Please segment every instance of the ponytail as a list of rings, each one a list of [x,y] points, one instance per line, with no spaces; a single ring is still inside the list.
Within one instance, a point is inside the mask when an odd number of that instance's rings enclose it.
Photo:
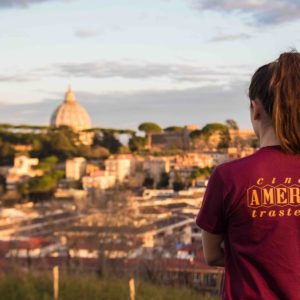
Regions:
[[[251,100],[259,99],[267,113],[272,119],[276,135],[284,151],[293,154],[300,153],[300,53],[294,51],[281,54],[277,60],[258,69],[253,76],[249,89],[249,96]]]

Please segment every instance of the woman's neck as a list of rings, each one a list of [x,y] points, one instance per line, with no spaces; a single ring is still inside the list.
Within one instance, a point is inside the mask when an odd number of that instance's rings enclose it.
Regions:
[[[264,128],[263,128],[260,133],[259,139],[260,143],[260,147],[263,147],[276,145],[280,145],[280,143],[276,135],[275,130],[273,126],[269,126]]]

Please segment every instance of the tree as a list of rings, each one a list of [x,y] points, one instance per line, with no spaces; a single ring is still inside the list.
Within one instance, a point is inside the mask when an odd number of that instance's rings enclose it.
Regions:
[[[154,186],[154,179],[149,175],[147,175],[144,180],[143,185],[143,186],[147,188],[151,188],[151,190]]]
[[[210,176],[214,167],[208,167],[200,168],[198,167],[194,169],[191,175],[191,179],[208,179]]]
[[[208,142],[210,138],[213,134],[218,133],[220,134],[220,140],[217,146],[218,149],[224,148],[228,148],[230,140],[230,136],[229,131],[227,126],[221,123],[209,123],[202,128],[201,132],[207,142]]]
[[[155,123],[151,122],[146,122],[139,125],[138,128],[140,131],[144,131],[146,135],[148,148],[150,149],[151,147],[151,137],[153,133],[158,133],[162,132],[162,130],[160,126]]]
[[[197,148],[201,148],[199,149],[202,150],[206,147],[207,143],[203,134],[201,130],[197,129],[198,130],[193,130],[189,135],[193,144],[193,147]]]
[[[43,150],[43,141],[42,143],[43,139],[39,136],[35,136],[32,141],[31,143],[32,147],[32,151],[31,149],[30,153],[33,157],[34,156],[39,156],[40,154]]]
[[[92,146],[90,150],[89,158],[96,159],[102,158],[106,159],[105,158],[109,157],[110,153],[108,149],[104,147],[97,145],[93,146]]]
[[[0,176],[0,195],[4,194],[6,191],[6,180],[5,176],[1,175]]]
[[[14,149],[13,148],[11,143],[4,141],[1,138],[0,141],[0,164],[12,164],[15,153]]]
[[[115,137],[116,133],[112,130],[102,130],[101,135],[100,133],[96,134],[94,139],[93,146],[97,146],[96,145],[104,147],[108,149],[110,153],[118,153],[119,149],[122,145],[122,143]]]
[[[250,147],[254,148],[256,148],[254,149],[259,148],[259,141],[256,137],[254,140],[253,138],[250,142]]]
[[[53,195],[56,189],[58,181],[64,176],[64,171],[61,170],[57,170],[50,173],[44,174],[43,176],[39,176],[31,178],[28,181],[21,184],[18,189],[21,194],[24,198],[29,198],[35,201],[50,199]]]
[[[56,156],[52,155],[52,156],[47,157],[40,161],[38,168],[45,171],[50,171],[54,169],[58,161],[58,158]]]
[[[181,126],[170,126],[168,127],[167,127],[163,130],[166,132],[181,132],[184,128]]]
[[[160,178],[160,180],[157,185],[157,188],[165,188],[169,186],[169,174],[166,172],[162,172]]]
[[[230,129],[234,130],[238,130],[239,128],[236,121],[232,119],[227,119],[226,122],[227,127]]]
[[[58,128],[51,128],[48,133],[47,138],[44,142],[45,154],[47,153],[47,156],[53,155],[57,156],[60,160],[64,160],[68,158],[76,156],[77,146],[79,142],[79,138],[78,134],[73,131],[70,127],[62,126]]]
[[[144,148],[146,146],[147,142],[146,138],[145,137],[137,136],[133,135],[129,140],[128,144],[131,151],[134,152]]]
[[[175,191],[179,191],[184,189],[185,187],[185,185],[181,177],[178,172],[175,172],[174,177],[173,186],[173,190]]]

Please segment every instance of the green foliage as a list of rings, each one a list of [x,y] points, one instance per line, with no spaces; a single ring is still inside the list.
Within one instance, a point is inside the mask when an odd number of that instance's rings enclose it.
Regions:
[[[30,193],[34,194],[35,193],[46,193],[50,192],[56,188],[56,181],[54,176],[53,178],[50,174],[46,174],[42,176],[33,177],[29,182],[29,187]]]
[[[30,192],[29,189],[29,185],[28,181],[26,182],[25,182],[19,185],[18,187],[18,191],[22,197],[23,200],[27,200],[29,196]]]
[[[202,136],[202,131],[198,129],[193,131],[190,133],[190,138],[192,139],[196,139]]]
[[[83,274],[67,274],[61,271],[59,286],[59,300],[129,300],[129,286],[127,279],[113,278],[101,279],[95,275]],[[10,300],[53,300],[53,285],[50,273],[39,273],[35,274],[29,273],[19,272],[14,274],[2,274],[0,278],[0,291],[1,299]],[[135,280],[136,292],[136,300],[180,300],[184,299],[195,300],[215,300],[219,298],[215,297],[203,296],[195,291],[186,287],[174,287],[158,285],[139,280]]]
[[[105,132],[115,133],[120,134],[126,134],[133,135],[137,132],[135,130],[129,129],[120,129],[110,128],[106,128],[94,127],[96,128],[92,128],[83,130],[85,132],[93,132],[97,134],[99,134]]]
[[[148,134],[154,133],[158,133],[162,132],[162,131],[161,127],[157,124],[152,122],[147,122],[140,124],[138,127],[139,130],[142,131],[143,131]]]
[[[32,156],[36,156],[41,152],[43,151],[43,139],[40,137],[41,138],[35,137],[32,139],[31,146],[32,144],[32,149],[31,154]]]
[[[210,176],[214,168],[215,167],[205,167],[203,168],[195,168],[192,173],[191,175],[191,179],[208,179]]]
[[[108,149],[104,147],[96,145],[97,146],[93,146],[90,148],[89,155],[88,157],[93,159],[97,159],[101,158],[106,159],[108,156],[109,158],[110,153]]]
[[[227,119],[226,122],[226,124],[229,129],[238,130],[239,128],[236,121],[232,119]]]
[[[5,164],[9,164],[11,165],[13,161],[14,155],[15,154],[14,150],[12,146],[9,142],[3,141],[0,137],[0,164],[5,165]]]
[[[11,124],[3,123],[4,124],[0,124],[0,130],[5,130],[10,129],[15,127]]]
[[[0,175],[0,196],[4,193],[6,192],[6,177],[2,175]]]
[[[62,178],[64,177],[64,171],[62,170],[56,170],[49,173],[47,173],[42,176],[38,176],[31,178],[26,182],[20,185],[18,189],[21,194],[24,198],[29,198],[35,201],[43,200],[51,198],[57,186],[58,181]]]
[[[94,139],[93,146],[100,146],[104,147],[108,149],[110,153],[114,153],[112,154],[118,153],[119,149],[122,145],[118,139],[116,138],[115,133],[108,130],[102,132],[102,135],[98,134],[95,135]]]
[[[69,126],[62,126],[58,128],[37,126],[24,125],[14,126],[6,124],[0,124],[0,164],[12,163],[12,159],[14,156],[15,152],[13,148],[14,145],[31,145],[32,149],[29,154],[33,157],[37,157],[40,159],[54,155],[61,161],[76,156],[80,156],[89,157],[90,153],[90,147],[83,145],[80,141],[80,137],[78,133],[73,131]]]
[[[70,128],[64,127],[62,127],[58,130],[51,130],[48,135],[47,143],[49,147],[48,149],[49,153],[55,155],[61,159],[66,159],[72,157],[76,155],[76,143],[79,139],[77,135]]]
[[[82,189],[82,184],[81,180],[71,180],[73,181],[69,181],[67,185],[69,189],[70,188],[77,189]]]
[[[149,188],[153,188],[154,186],[154,179],[148,175],[147,175],[144,180],[143,185],[144,187]]]
[[[165,133],[166,132],[181,132],[184,128],[181,126],[170,126],[166,128],[164,128]]]
[[[255,139],[251,140],[250,145],[251,147],[256,149],[257,148],[259,147],[259,141],[256,137]]]
[[[211,135],[217,132],[221,135],[220,136],[221,139],[217,147],[218,149],[227,148],[229,147],[230,137],[229,130],[227,126],[221,123],[211,123],[204,126],[201,131],[202,131],[202,135],[204,136],[205,140],[208,140]]]
[[[133,135],[129,140],[128,144],[131,151],[134,152],[142,149],[146,146],[147,142],[146,138],[145,137],[137,136]]]
[[[76,156],[84,157],[89,158],[93,155],[92,154],[91,147],[86,145],[80,144],[78,146],[77,144],[76,151]]]
[[[157,185],[157,188],[167,188],[169,185],[169,174],[166,172],[162,172],[160,178],[160,180]]]
[[[46,171],[50,171],[54,169],[58,161],[58,158],[55,156],[53,155],[45,158],[39,163],[38,168],[39,169]]]
[[[228,127],[225,125],[221,123],[209,123],[204,126],[201,131],[203,135],[208,137],[216,132],[225,133],[223,134],[228,133]]]
[[[120,154],[127,154],[131,153],[131,151],[129,147],[127,146],[120,146],[118,152]]]
[[[174,176],[173,186],[173,190],[175,191],[179,191],[184,189],[185,188],[185,184],[182,179],[180,175],[176,172]]]

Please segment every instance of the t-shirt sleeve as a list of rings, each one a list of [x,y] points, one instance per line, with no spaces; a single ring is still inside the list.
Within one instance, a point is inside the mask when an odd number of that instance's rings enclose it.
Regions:
[[[226,222],[224,206],[224,189],[225,185],[219,173],[218,167],[213,172],[209,180],[204,196],[201,208],[197,216],[196,220],[196,224],[201,228],[211,233],[218,234],[223,234],[226,230]]]

